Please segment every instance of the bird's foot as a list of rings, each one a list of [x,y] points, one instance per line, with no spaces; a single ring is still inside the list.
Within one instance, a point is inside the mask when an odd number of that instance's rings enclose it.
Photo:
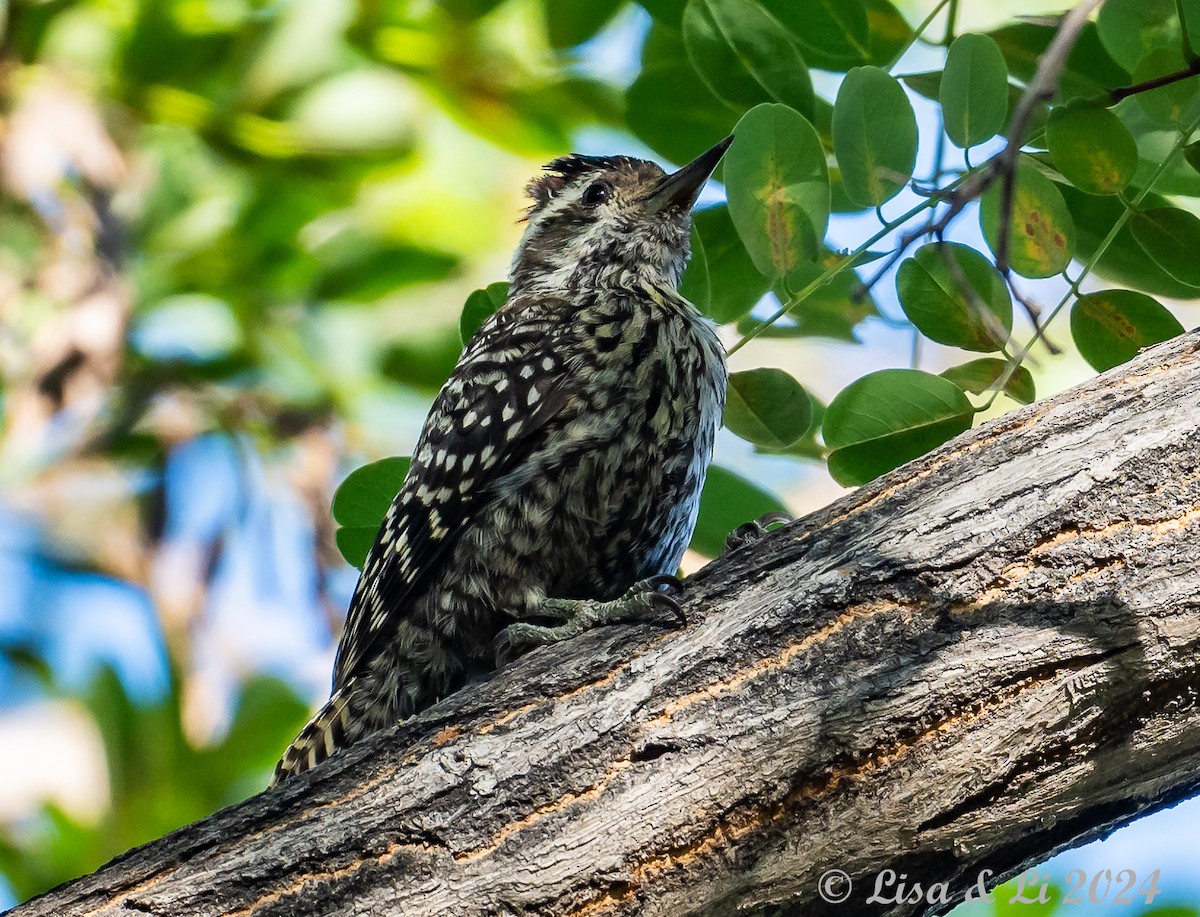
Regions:
[[[676,576],[658,575],[638,582],[619,598],[606,602],[590,600],[547,598],[538,609],[537,615],[563,621],[559,626],[544,626],[521,622],[513,623],[501,632],[496,641],[497,660],[501,664],[525,649],[558,642],[574,637],[592,628],[610,624],[658,621],[663,611],[669,612],[680,626],[686,626],[687,621],[678,597],[682,591],[682,582]]]
[[[723,556],[749,544],[756,542],[769,533],[793,521],[794,517],[790,513],[775,511],[764,515],[753,521],[742,524],[732,531],[727,537],[720,556]]]

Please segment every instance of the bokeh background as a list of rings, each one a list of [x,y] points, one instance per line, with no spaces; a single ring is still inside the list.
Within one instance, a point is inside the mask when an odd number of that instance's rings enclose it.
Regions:
[[[0,64],[0,877],[0,909],[98,866],[113,855],[261,790],[281,749],[327,692],[335,640],[356,575],[335,550],[329,500],[340,478],[366,460],[409,452],[426,409],[459,353],[458,315],[469,292],[503,278],[518,235],[523,185],[546,160],[565,152],[655,154],[625,128],[625,91],[637,76],[651,14],[624,0],[277,0],[48,0],[4,3]],[[854,378],[881,367],[918,365],[936,372],[953,360],[912,333],[886,280],[875,289],[877,311],[844,336],[759,340],[738,353],[736,367],[783,366],[825,401]],[[1194,915],[1200,898],[1199,805],[1194,800],[1043,865],[1041,877],[1065,887],[1070,869],[1160,871],[1155,906],[1074,906],[1077,912]],[[778,494],[798,514],[826,504],[841,492],[821,463],[755,453],[745,442],[723,435],[717,459]],[[1089,377],[1092,372],[1051,329],[1067,353],[1031,364],[1042,397]],[[975,0],[959,9],[959,32],[1062,5]],[[916,43],[895,73],[939,68],[945,50]],[[852,246],[866,235],[861,218],[834,217],[831,239]],[[933,5],[925,0],[899,0],[896,8],[915,26]],[[997,904],[970,913],[1047,914],[1047,907]],[[956,237],[979,245],[977,224],[966,219]],[[818,75],[817,92],[832,99],[838,78]],[[1172,304],[1186,327],[1197,323],[1190,306]],[[934,106],[912,97],[923,127]]]

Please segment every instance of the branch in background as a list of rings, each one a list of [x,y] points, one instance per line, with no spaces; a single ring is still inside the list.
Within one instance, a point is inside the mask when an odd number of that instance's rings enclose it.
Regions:
[[[104,868],[17,908],[12,917],[118,914],[362,914],[750,915],[926,912],[925,901],[869,909],[865,901],[882,869],[924,884],[943,882],[953,902],[988,869],[994,882],[1200,789],[1200,516],[1200,425],[1181,405],[1200,401],[1200,332],[1177,338],[1078,388],[986,424],[826,508],[710,566],[690,581],[688,628],[606,627],[529,657],[295,780],[120,857]],[[854,885],[850,900],[836,906],[821,900],[819,882],[828,869],[842,869]]]

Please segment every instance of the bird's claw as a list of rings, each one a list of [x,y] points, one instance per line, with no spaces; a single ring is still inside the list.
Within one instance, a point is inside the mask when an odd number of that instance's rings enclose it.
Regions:
[[[678,577],[671,575],[656,575],[640,581],[629,591],[643,594],[652,607],[656,607],[670,612],[680,627],[687,627],[688,621],[679,598],[683,592],[683,583]]]
[[[729,533],[722,550],[722,556],[747,545],[757,541],[778,527],[794,521],[794,517],[789,513],[781,511],[773,511],[762,516],[755,520],[742,524]]]

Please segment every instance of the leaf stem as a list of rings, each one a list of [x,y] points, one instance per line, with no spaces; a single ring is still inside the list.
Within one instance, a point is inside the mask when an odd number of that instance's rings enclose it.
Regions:
[[[958,0],[940,0],[913,32],[910,37],[889,62],[885,69],[890,72],[930,25],[937,16],[947,5],[956,6]]]

